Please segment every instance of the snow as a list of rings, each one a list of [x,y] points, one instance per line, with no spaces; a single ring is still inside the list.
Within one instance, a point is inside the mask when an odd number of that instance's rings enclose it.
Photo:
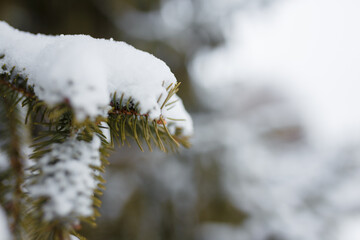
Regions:
[[[2,151],[0,151],[0,172],[7,170],[10,166],[7,155]]]
[[[359,58],[359,0],[310,0],[268,1],[268,9],[257,12],[246,9],[237,9],[226,1],[195,1],[204,3],[209,7],[202,11],[196,8],[189,10],[187,4],[180,4],[181,0],[164,0],[163,7],[179,5],[182,9],[171,9],[179,14],[138,13],[122,22],[122,28],[131,35],[145,39],[162,39],[179,48],[179,43],[188,40],[183,49],[190,49],[194,44],[194,34],[179,30],[175,35],[175,28],[187,29],[188,19],[183,20],[184,25],[176,21],[183,14],[196,12],[196,18],[211,22],[211,26],[227,31],[225,45],[195,53],[195,61],[191,64],[195,90],[211,112],[194,114],[195,132],[194,143],[189,158],[183,157],[178,161],[196,163],[200,158],[209,163],[214,157],[222,168],[221,177],[230,199],[240,210],[244,210],[250,216],[243,225],[223,224],[204,224],[200,239],[247,239],[336,240],[359,239],[359,224],[360,194],[358,190],[359,173],[359,140],[352,146],[346,141],[354,135],[359,136],[358,98]],[[292,126],[299,127],[300,136],[281,139],[281,130],[287,134]],[[230,24],[222,19],[212,20],[212,14],[220,15],[227,6],[233,11],[223,15],[233,19]],[[333,146],[319,149],[308,136],[316,137],[320,143],[333,142]],[[148,170],[145,174],[157,176],[164,174],[163,168],[159,167],[155,172]],[[118,194],[123,188],[116,189],[115,179],[111,190],[105,194]],[[195,164],[188,167],[194,172],[198,171],[199,166]],[[112,211],[111,201],[106,201],[107,211]],[[275,98],[266,96],[276,88]],[[182,173],[182,177],[172,179],[194,179]],[[131,177],[123,176],[122,181],[134,181]],[[166,21],[177,23],[166,28]],[[273,98],[284,101],[274,103]],[[173,203],[186,202],[176,199]],[[134,28],[128,28],[129,24],[134,24]],[[171,181],[160,182],[171,185]],[[165,191],[159,191],[162,197]],[[138,165],[144,167],[143,161]],[[195,184],[188,183],[189,188]],[[303,119],[307,125],[305,129]]]
[[[338,147],[324,152],[319,151],[306,140],[306,134],[301,138],[287,139],[275,134],[268,140],[264,137],[264,133],[297,125],[301,127],[299,119],[294,117],[295,109],[290,104],[286,105],[280,100],[273,102],[267,101],[246,111],[246,100],[229,95],[228,98],[232,100],[231,109],[238,109],[237,112],[226,113],[226,109],[219,108],[217,112],[205,113],[194,115],[195,129],[195,138],[192,150],[195,157],[200,155],[207,160],[218,154],[217,161],[221,169],[221,179],[226,190],[226,196],[235,206],[248,214],[248,218],[242,225],[236,226],[229,224],[204,224],[200,230],[203,239],[271,239],[289,239],[293,240],[302,239],[312,240],[327,239],[334,240],[357,239],[359,232],[358,228],[359,220],[360,195],[357,184],[360,180],[360,152],[357,145],[344,148]],[[277,119],[287,120],[288,125],[278,123]],[[249,91],[237,89],[243,95]],[[224,116],[220,122],[217,116]],[[218,92],[225,90],[219,87]],[[228,102],[224,98],[221,103]],[[253,122],[256,117],[259,122]],[[222,134],[219,142],[219,133]]]
[[[344,141],[353,141],[359,137],[360,123],[360,113],[357,109],[356,103],[360,100],[358,95],[360,71],[358,66],[360,62],[360,32],[358,25],[360,18],[358,13],[359,1],[349,0],[293,0],[275,2],[270,8],[263,11],[239,11],[231,16],[231,23],[227,27],[227,44],[213,51],[205,50],[196,57],[192,64],[192,74],[201,88],[208,89],[214,89],[219,84],[236,81],[254,85],[268,84],[275,85],[288,95],[299,108],[303,115],[312,138],[315,144],[335,146]]]
[[[355,214],[355,215],[346,220],[339,224],[340,226],[335,236],[336,236],[336,240],[352,240],[358,236],[360,236],[360,231],[359,226],[360,222],[360,218],[359,214]]]
[[[233,227],[228,224],[205,225],[201,233],[204,239],[304,239],[311,240],[328,239],[333,240],[360,239],[359,223],[360,195],[357,184],[360,178],[359,151],[360,112],[356,103],[360,100],[358,92],[360,72],[358,66],[360,62],[358,1],[348,0],[293,0],[289,1],[279,1],[266,10],[258,11],[238,11],[231,16],[232,24],[223,27],[227,30],[225,45],[211,49],[205,49],[197,54],[190,65],[194,83],[203,103],[214,113],[203,116],[193,116],[196,128],[193,150],[212,156],[212,149],[224,149],[218,161],[223,170],[222,179],[231,200],[238,208],[250,215],[242,226]],[[302,133],[300,139],[291,141],[279,141],[277,129],[286,129],[290,124],[299,126]],[[261,95],[264,89],[274,89],[290,107],[284,108]],[[267,140],[262,133],[271,132],[276,133]],[[211,119],[222,115],[221,121]],[[227,106],[232,112],[227,111],[221,106]],[[257,93],[250,89],[259,89]],[[219,142],[219,132],[222,138]]]
[[[34,167],[40,169],[41,173],[37,178],[36,183],[29,186],[29,191],[32,197],[48,197],[47,202],[43,205],[44,219],[48,221],[59,218],[67,218],[74,219],[81,216],[91,216],[93,213],[92,202],[93,190],[97,187],[98,181],[94,179],[94,175],[98,174],[90,166],[101,167],[100,155],[99,150],[101,142],[99,138],[94,136],[92,142],[79,141],[74,138],[70,138],[65,142],[61,144],[54,144],[51,151],[40,158]]]
[[[4,211],[0,205],[0,236],[0,240],[10,240],[11,238],[10,232],[6,216]]]
[[[78,119],[83,120],[87,117],[93,118],[99,115],[105,115],[110,101],[110,96],[116,92],[117,96],[124,94],[125,100],[131,97],[135,103],[139,102],[140,114],[149,114],[150,119],[157,119],[161,116],[166,117],[161,108],[162,102],[167,94],[166,88],[171,84],[175,85],[177,79],[164,62],[150,54],[139,50],[123,42],[103,39],[97,39],[84,35],[68,35],[50,36],[39,34],[33,34],[20,31],[13,28],[4,22],[0,20],[0,53],[5,54],[5,58],[0,61],[0,65],[6,64],[11,67],[15,66],[29,77],[29,83],[35,85],[35,92],[38,97],[51,105],[65,102],[69,102],[74,109]],[[190,134],[192,130],[191,120],[186,111],[181,111],[178,115],[185,119],[189,120],[189,124],[181,125],[188,128],[184,131]],[[177,109],[183,110],[182,102],[177,102]],[[161,95],[162,101],[156,102]],[[0,69],[0,73],[5,71]]]
[[[176,130],[176,128],[181,128],[182,130],[182,134],[186,136],[188,136],[192,135],[194,130],[193,127],[193,122],[190,115],[186,111],[181,99],[176,95],[174,95],[174,96],[170,98],[169,103],[176,101],[174,104],[171,104],[163,109],[163,116],[173,118],[167,120],[170,133],[174,134]],[[174,119],[176,120],[171,120]]]

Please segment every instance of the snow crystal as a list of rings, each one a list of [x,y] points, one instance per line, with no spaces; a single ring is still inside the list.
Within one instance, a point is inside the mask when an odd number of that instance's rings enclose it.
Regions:
[[[29,192],[34,197],[48,197],[47,202],[43,205],[44,217],[47,221],[56,218],[69,217],[90,216],[93,214],[92,203],[93,190],[97,187],[98,182],[94,179],[94,175],[98,174],[90,166],[100,167],[101,165],[99,149],[101,142],[99,138],[95,136],[91,142],[79,141],[74,138],[71,138],[65,142],[60,144],[54,144],[51,151],[38,160],[37,167],[42,171],[36,184],[29,186]]]
[[[134,102],[139,102],[140,114],[149,114],[151,119],[158,119],[162,114],[161,106],[162,102],[157,101],[161,95],[163,100],[167,94],[166,88],[171,84],[175,85],[177,79],[164,62],[150,54],[136,49],[126,43],[112,40],[97,39],[84,35],[68,35],[50,36],[39,34],[33,34],[20,31],[13,28],[4,22],[0,20],[0,54],[4,54],[5,58],[0,61],[0,65],[15,66],[27,75],[30,83],[35,85],[35,92],[38,97],[51,105],[64,102],[69,102],[75,110],[78,119],[83,120],[88,116],[93,117],[105,114],[109,103],[110,95],[116,92],[119,97],[122,93],[126,99],[132,98]],[[179,101],[176,105],[180,112],[176,113],[182,118],[191,119]],[[182,125],[182,127],[190,127],[184,132],[192,133],[192,124]],[[0,68],[0,73],[5,71]]]

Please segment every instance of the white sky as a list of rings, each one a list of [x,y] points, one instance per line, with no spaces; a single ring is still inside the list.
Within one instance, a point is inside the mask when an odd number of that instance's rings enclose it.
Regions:
[[[269,9],[264,11],[242,12],[234,17],[234,25],[228,28],[229,41],[228,45],[210,54],[205,54],[196,60],[195,64],[203,75],[202,69],[207,68],[209,77],[201,77],[207,80],[207,84],[213,79],[243,79],[247,81],[271,81],[271,84],[276,84],[292,97],[302,112],[313,139],[322,144],[336,144],[343,141],[360,137],[360,1],[356,0],[284,0],[277,3]]]

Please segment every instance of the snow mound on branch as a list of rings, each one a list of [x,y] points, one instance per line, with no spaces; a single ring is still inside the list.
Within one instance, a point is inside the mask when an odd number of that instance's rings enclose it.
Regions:
[[[31,196],[35,197],[47,197],[47,202],[43,205],[44,217],[47,221],[56,219],[69,218],[75,219],[81,216],[90,216],[93,214],[92,201],[93,192],[97,187],[98,182],[93,176],[99,174],[89,166],[100,167],[101,163],[99,149],[102,141],[94,135],[92,142],[79,141],[75,138],[71,138],[61,144],[53,144],[52,151],[40,158],[35,167],[42,170],[41,174],[35,184],[28,187]]]
[[[164,62],[150,54],[139,50],[123,42],[101,39],[96,39],[86,35],[66,35],[54,36],[26,33],[13,28],[4,22],[0,20],[0,55],[5,54],[5,58],[0,61],[0,65],[6,64],[10,67],[15,66],[29,77],[29,83],[35,85],[35,94],[41,99],[52,105],[68,101],[74,109],[79,120],[100,115],[105,115],[110,99],[110,95],[116,92],[118,97],[123,93],[125,99],[133,98],[134,102],[138,102],[142,114],[149,114],[150,119],[158,119],[161,115],[166,116],[161,109],[162,101],[158,102],[159,96],[163,100],[167,94],[166,88],[171,84],[175,85],[176,78],[169,68]],[[184,111],[180,111],[181,117],[187,119],[189,123],[181,126],[189,128],[184,131],[192,134],[192,126],[190,116]],[[183,109],[182,103],[178,102],[175,109]],[[6,71],[0,68],[0,73]]]

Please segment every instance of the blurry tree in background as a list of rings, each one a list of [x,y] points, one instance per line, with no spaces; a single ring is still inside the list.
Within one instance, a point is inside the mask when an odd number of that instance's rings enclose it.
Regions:
[[[112,38],[130,43],[137,48],[147,51],[164,60],[183,84],[180,94],[188,108],[194,112],[209,112],[208,117],[213,117],[213,110],[200,102],[189,78],[188,65],[199,50],[213,48],[224,43],[224,25],[233,11],[249,7],[264,7],[271,1],[265,0],[249,0],[229,1],[225,4],[215,0],[162,0],[147,1],[143,0],[90,0],[66,1],[32,0],[2,0],[0,4],[0,18],[17,28],[26,31],[48,34],[87,34],[99,38]],[[205,154],[196,151],[192,153],[184,152],[177,156],[166,155],[158,153],[153,156],[142,154],[135,150],[119,149],[112,159],[112,168],[107,172],[108,194],[104,196],[102,212],[103,218],[99,220],[99,227],[95,229],[85,227],[82,233],[92,239],[201,239],[199,228],[204,223],[223,223],[233,225],[241,225],[248,215],[229,201],[221,179],[222,169],[218,162],[222,157],[224,145],[220,144]]]
[[[168,64],[179,81],[183,83],[180,95],[195,120],[195,135],[192,150],[181,151],[177,156],[158,152],[151,154],[141,153],[136,149],[118,149],[111,158],[112,166],[106,173],[107,191],[103,197],[102,216],[98,221],[98,228],[84,227],[83,234],[90,239],[121,239],[134,240],[151,239],[174,240],[249,239],[260,240],[305,239],[310,240],[333,239],[331,231],[339,216],[349,210],[338,201],[332,190],[346,188],[346,181],[341,176],[354,174],[351,164],[342,166],[341,171],[337,172],[337,157],[330,156],[330,151],[325,154],[313,153],[300,118],[295,109],[282,94],[271,87],[250,86],[240,82],[223,83],[218,79],[219,85],[196,81],[192,73],[193,61],[205,51],[215,51],[226,43],[232,23],[231,17],[234,12],[263,9],[275,4],[276,0],[96,0],[59,1],[51,0],[1,0],[0,5],[0,19],[22,30],[51,34],[87,34],[99,38],[113,38],[120,41],[125,41],[160,58]],[[345,156],[355,165],[359,153],[350,149]]]

